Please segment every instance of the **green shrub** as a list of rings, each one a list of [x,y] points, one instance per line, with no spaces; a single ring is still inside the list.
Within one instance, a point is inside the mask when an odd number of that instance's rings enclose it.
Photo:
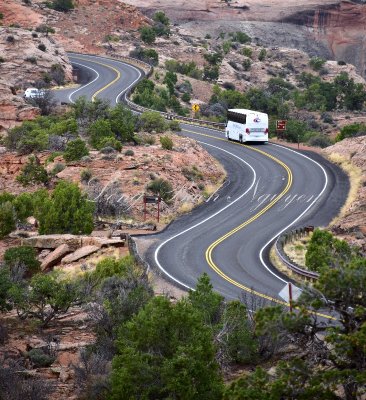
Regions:
[[[264,61],[267,55],[267,53],[265,49],[261,49],[258,56],[258,60],[260,61]]]
[[[13,269],[17,266],[21,265],[25,267],[25,271],[28,275],[32,275],[40,271],[40,267],[41,263],[36,259],[37,254],[36,250],[32,247],[26,246],[20,246],[16,247],[12,247],[6,250],[4,256],[4,260],[5,264],[9,269]]]
[[[68,142],[63,156],[64,158],[67,162],[80,160],[83,156],[85,156],[89,155],[89,152],[87,148],[86,144],[82,139],[78,138],[78,139]]]
[[[167,136],[163,136],[159,138],[161,145],[163,149],[168,150],[172,150],[173,148],[173,140],[169,137]]]
[[[1,203],[0,206],[0,239],[4,238],[6,236],[13,231],[16,227],[15,214],[13,206],[11,202],[7,201],[8,202]]]
[[[330,138],[321,134],[319,134],[312,137],[308,140],[308,142],[311,146],[322,147],[320,148],[325,148],[331,145],[332,144]]]
[[[249,71],[251,67],[251,60],[249,59],[245,59],[244,61],[243,59],[242,65],[245,71]]]
[[[153,28],[152,28],[148,26],[144,26],[139,29],[140,35],[141,40],[145,43],[147,44],[151,44],[155,42],[156,38],[156,34]]]
[[[61,181],[57,185],[50,198],[45,194],[46,198],[39,196],[39,200],[35,207],[36,217],[39,221],[39,234],[63,233],[82,234],[90,234],[94,228],[93,220],[94,204],[87,199],[86,195],[82,193],[77,184]]]
[[[172,185],[167,181],[161,178],[152,181],[148,184],[147,189],[153,193],[155,194],[159,194],[163,200],[167,203],[169,203],[173,197],[174,195],[174,191]]]
[[[29,57],[27,57],[26,56],[25,61],[30,63],[33,64],[37,64],[37,58],[33,56]]]
[[[253,53],[252,49],[248,47],[244,47],[241,51],[242,54],[247,57],[250,58],[252,57],[252,53]]]
[[[105,137],[103,138],[98,142],[97,149],[101,150],[104,148],[110,147],[111,148],[119,152],[122,150],[122,146],[121,142],[114,137],[112,136],[108,137]]]
[[[142,113],[140,116],[140,120],[142,127],[142,129],[146,130],[148,132],[156,131],[157,132],[162,132],[166,130],[166,124],[164,118],[160,114],[160,113],[153,111],[149,111]]]
[[[33,195],[29,193],[25,192],[17,196],[13,201],[13,206],[15,211],[16,217],[16,219],[22,222],[26,220],[26,218],[27,218],[33,215]]]
[[[202,180],[203,179],[203,175],[202,172],[200,172],[196,166],[192,166],[191,168],[185,167],[182,170],[182,174],[190,181]]]
[[[53,0],[50,7],[57,11],[65,12],[69,11],[74,8],[74,5],[72,0]]]
[[[35,184],[40,183],[47,184],[49,180],[48,174],[45,168],[41,165],[39,161],[36,157],[32,155],[28,158],[28,162],[22,169],[20,174],[15,179],[24,186],[31,184]]]
[[[56,175],[61,172],[65,169],[65,164],[61,163],[56,163],[51,172],[52,175]]]
[[[134,156],[134,151],[130,149],[129,149],[125,151],[124,154],[126,156]]]
[[[44,351],[40,349],[35,348],[30,350],[27,354],[32,363],[35,368],[43,368],[48,367],[52,365],[56,358],[45,353]]]
[[[239,32],[235,32],[232,37],[233,37],[233,40],[238,42],[242,44],[249,43],[251,42],[251,37],[244,32],[238,31]]]
[[[171,120],[169,123],[169,129],[173,131],[177,131],[177,132],[181,131],[181,127],[179,121],[175,120]]]
[[[46,52],[46,46],[42,43],[38,45],[38,49],[44,52]]]
[[[83,169],[80,174],[81,181],[86,183],[89,182],[92,177],[92,172],[91,170],[87,168],[88,169]]]
[[[343,127],[337,135],[336,138],[336,142],[340,141],[346,138],[360,136],[366,135],[366,125],[362,123],[355,123]]]
[[[191,97],[189,93],[188,92],[184,92],[186,93],[183,93],[181,98],[182,98],[183,101],[189,103],[189,102],[191,99]]]
[[[117,275],[123,276],[130,269],[135,265],[135,261],[133,256],[129,255],[119,259],[117,259],[110,257],[105,258],[97,263],[96,268],[94,273],[97,278],[101,280],[110,277]]]
[[[315,72],[316,71],[320,71],[325,63],[325,60],[320,57],[312,57],[309,62],[309,64]]]

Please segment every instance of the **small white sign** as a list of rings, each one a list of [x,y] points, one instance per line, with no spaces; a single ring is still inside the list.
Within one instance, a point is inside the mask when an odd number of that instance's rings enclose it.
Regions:
[[[303,290],[289,282],[288,282],[283,289],[279,292],[279,296],[287,302],[289,302],[289,285],[291,285],[292,295],[292,300],[295,301],[299,298]]]

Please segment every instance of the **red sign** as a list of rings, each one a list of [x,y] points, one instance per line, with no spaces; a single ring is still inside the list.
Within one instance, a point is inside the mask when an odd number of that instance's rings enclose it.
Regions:
[[[285,120],[277,120],[276,123],[276,130],[286,130],[286,125],[287,121]]]

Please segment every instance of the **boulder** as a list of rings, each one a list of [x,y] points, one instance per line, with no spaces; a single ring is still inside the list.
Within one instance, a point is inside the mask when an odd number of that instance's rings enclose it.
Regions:
[[[81,247],[81,237],[79,236],[68,234],[52,234],[50,235],[40,235],[28,238],[24,238],[22,241],[22,245],[28,246],[45,249],[55,249],[63,244],[68,244],[70,251],[74,251],[80,247]]]
[[[61,264],[66,264],[71,263],[88,256],[96,252],[101,248],[97,246],[88,245],[80,248],[71,254],[68,255],[61,260]]]
[[[99,248],[104,247],[114,246],[117,247],[122,247],[126,244],[124,239],[116,238],[110,238],[112,239],[101,237],[82,237],[82,246],[98,246]]]
[[[42,271],[49,269],[58,264],[66,254],[70,253],[70,248],[67,244],[63,244],[59,246],[54,250],[54,251],[47,255],[45,259],[42,262],[41,267]]]

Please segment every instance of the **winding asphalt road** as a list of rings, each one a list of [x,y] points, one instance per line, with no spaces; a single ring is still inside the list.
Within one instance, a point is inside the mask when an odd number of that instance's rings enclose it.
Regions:
[[[158,268],[170,279],[183,288],[194,288],[199,276],[205,271],[209,274],[215,289],[229,299],[238,299],[246,290],[268,300],[281,302],[278,293],[289,280],[273,269],[268,259],[269,247],[278,235],[289,228],[309,224],[317,226],[327,225],[343,205],[349,189],[348,179],[340,169],[313,152],[301,152],[273,144],[263,145],[243,145],[225,140],[223,133],[212,129],[182,124],[182,134],[194,138],[223,165],[227,173],[227,178],[223,186],[206,202],[169,225],[163,232],[153,235],[154,241],[144,256],[152,268]],[[127,89],[141,78],[141,71],[120,61],[99,57],[69,54],[72,64],[81,70],[84,84],[78,88],[60,91],[57,96],[60,101],[72,102],[79,96],[106,98],[114,104],[119,102]],[[139,236],[138,242],[153,238],[149,236]]]

